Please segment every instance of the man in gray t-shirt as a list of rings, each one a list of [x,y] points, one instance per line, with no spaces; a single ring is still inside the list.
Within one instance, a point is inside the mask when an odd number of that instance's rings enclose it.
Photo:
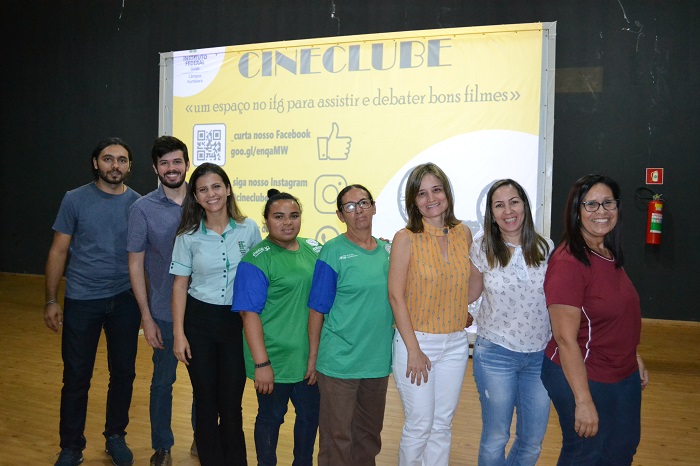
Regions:
[[[153,349],[153,373],[150,390],[151,443],[155,452],[150,460],[152,465],[171,464],[170,451],[175,441],[171,427],[172,407],[172,388],[175,381],[178,362],[173,352],[173,329],[171,305],[174,276],[169,271],[175,235],[182,216],[182,203],[187,193],[185,178],[189,165],[188,150],[183,142],[173,136],[162,136],[154,141],[151,153],[153,161],[153,167],[160,181],[158,188],[135,202],[131,207],[129,215],[127,245],[131,283],[141,311],[144,334],[147,342]]]
[[[73,466],[81,463],[86,442],[84,432],[86,421],[88,394],[99,340],[104,327],[107,342],[110,380],[108,391],[105,428],[106,450],[116,466],[133,464],[133,456],[125,442],[135,371],[135,362],[141,316],[129,280],[126,244],[128,210],[140,196],[123,183],[131,168],[132,158],[130,147],[120,138],[109,138],[100,142],[93,151],[90,161],[95,181],[66,193],[53,226],[54,235],[46,266],[44,321],[48,328],[62,335],[62,355],[64,366],[60,413],[60,453],[54,466]],[[58,301],[59,286],[65,268],[66,272],[66,287],[63,311]]]

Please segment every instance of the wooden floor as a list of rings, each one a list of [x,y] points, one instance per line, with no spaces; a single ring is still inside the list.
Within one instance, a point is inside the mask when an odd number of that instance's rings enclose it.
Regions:
[[[60,338],[45,327],[42,319],[43,277],[22,275],[0,274],[0,362],[0,465],[53,465],[58,451],[58,426],[62,365],[60,353]],[[642,423],[642,439],[634,465],[700,465],[700,323],[644,320],[641,350],[651,374],[651,381],[643,396]],[[139,344],[136,378],[127,441],[134,453],[137,465],[147,465],[151,454],[148,406],[152,351],[142,338]],[[481,428],[479,405],[470,362],[454,424],[451,465],[475,465]],[[104,439],[101,434],[104,427],[105,398],[108,376],[103,337],[100,345],[90,396],[86,431],[87,445],[84,465],[111,465],[104,451]],[[189,453],[192,437],[190,418],[191,388],[186,370],[180,366],[174,393],[174,412],[173,425],[176,441],[173,451],[173,464],[187,466],[200,464]],[[390,380],[383,436],[384,445],[377,463],[383,466],[395,465],[403,418],[401,405],[394,383]],[[539,465],[555,465],[560,445],[560,431],[553,409]],[[244,419],[250,465],[256,465],[252,433],[257,404],[250,382],[244,396]],[[278,452],[281,466],[291,464],[291,427],[294,418],[291,412],[282,432]]]

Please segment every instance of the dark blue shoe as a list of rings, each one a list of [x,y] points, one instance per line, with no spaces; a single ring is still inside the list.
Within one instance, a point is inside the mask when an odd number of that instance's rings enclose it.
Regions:
[[[128,466],[132,465],[134,461],[132,452],[131,451],[126,444],[124,436],[116,434],[107,438],[105,449],[106,453],[112,458],[112,462],[114,466]]]
[[[82,463],[84,459],[83,455],[81,451],[67,448],[62,449],[54,466],[76,466]]]

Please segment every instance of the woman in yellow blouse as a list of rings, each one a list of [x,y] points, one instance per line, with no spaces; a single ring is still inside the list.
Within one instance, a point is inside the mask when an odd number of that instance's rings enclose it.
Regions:
[[[396,324],[393,346],[393,375],[403,404],[405,419],[399,450],[399,466],[418,465],[447,466],[449,462],[452,418],[457,406],[468,358],[469,345],[465,328],[471,324],[472,318],[467,309],[468,304],[477,299],[481,292],[482,285],[478,274],[472,274],[473,266],[469,258],[469,248],[473,239],[470,230],[455,217],[452,191],[447,175],[432,162],[415,167],[407,180],[405,198],[408,221],[407,227],[396,233],[392,246],[388,281],[389,297]]]

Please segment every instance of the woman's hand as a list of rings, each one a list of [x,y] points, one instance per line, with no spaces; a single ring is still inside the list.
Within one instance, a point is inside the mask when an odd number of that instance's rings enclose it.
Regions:
[[[408,353],[407,361],[406,378],[410,377],[411,384],[420,385],[422,381],[428,382],[428,374],[431,368],[431,363],[429,359],[421,350],[414,331],[405,298],[405,293],[411,254],[409,232],[404,229],[395,234],[390,255],[388,281],[388,292],[396,327],[400,334]]]
[[[420,350],[408,352],[408,357],[406,377],[410,377],[412,385],[414,383],[420,387],[421,381],[428,382],[428,374],[431,369],[431,360]]]
[[[581,403],[576,403],[575,412],[575,430],[578,435],[585,438],[595,436],[598,431],[598,424],[599,420],[596,407],[592,400],[588,400]]]
[[[309,355],[307,366],[307,371],[304,377],[304,380],[308,380],[308,385],[315,385],[317,381],[316,362],[317,357]]]
[[[590,392],[588,377],[582,354],[577,342],[578,331],[580,324],[582,309],[572,306],[556,304],[548,306],[553,336],[558,346],[562,370],[576,401],[574,430],[580,437],[590,437],[597,434],[599,420],[597,410]]]
[[[173,352],[176,357],[178,361],[182,362],[186,365],[190,365],[189,364],[188,360],[192,358],[191,351],[189,343],[187,339],[184,334],[179,336],[174,336],[173,348]]]
[[[465,328],[467,328],[471,326],[473,322],[474,319],[472,314],[468,312],[467,321]]]
[[[273,390],[274,386],[274,372],[271,365],[260,368],[255,368],[254,382],[254,386],[257,392],[261,394],[271,394]]]
[[[641,356],[637,353],[637,360],[641,381],[641,387],[643,391],[648,384],[649,382],[649,374],[644,362]]]

